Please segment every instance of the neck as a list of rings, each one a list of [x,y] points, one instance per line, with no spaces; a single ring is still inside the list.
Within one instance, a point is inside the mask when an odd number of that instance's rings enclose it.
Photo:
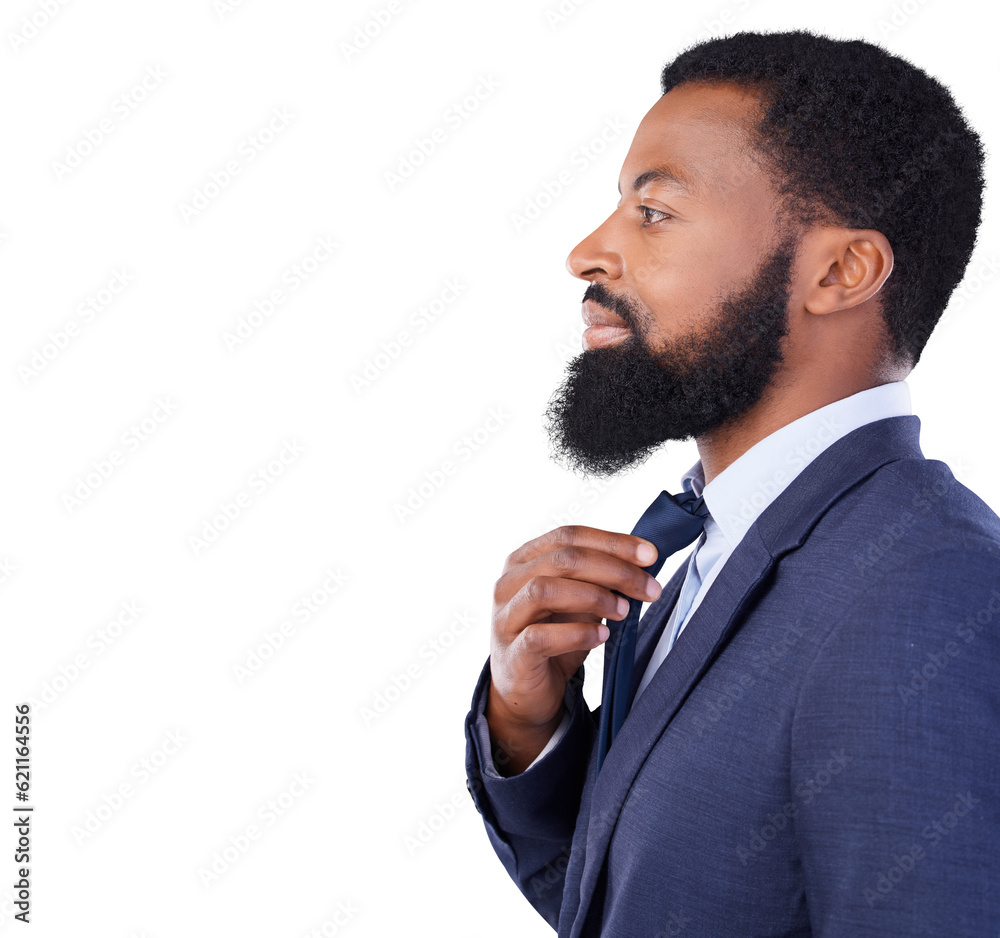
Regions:
[[[706,484],[721,473],[754,445],[785,425],[819,408],[870,388],[902,379],[906,373],[894,371],[875,376],[856,377],[854,381],[839,380],[781,387],[772,385],[758,403],[741,417],[696,438]]]

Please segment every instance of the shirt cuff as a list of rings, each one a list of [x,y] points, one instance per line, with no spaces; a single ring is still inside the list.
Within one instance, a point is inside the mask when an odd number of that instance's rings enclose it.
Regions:
[[[538,762],[550,751],[556,746],[568,728],[571,718],[571,712],[567,710],[560,724],[555,730],[543,749],[533,761],[526,767],[525,772]]]
[[[474,722],[474,731],[479,738],[481,753],[491,753],[493,749],[485,714],[488,697],[489,677],[489,660],[487,660],[477,691],[478,700],[474,700],[471,716]],[[533,767],[549,752],[557,745],[566,733],[570,725],[578,691],[573,681],[569,681],[564,696],[565,714],[543,749],[524,771]],[[482,772],[490,778],[501,779],[507,778],[499,772],[492,757],[483,756]]]

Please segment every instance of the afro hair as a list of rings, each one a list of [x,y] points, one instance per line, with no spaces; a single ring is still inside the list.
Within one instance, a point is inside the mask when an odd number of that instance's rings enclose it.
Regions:
[[[818,223],[881,231],[893,248],[895,267],[881,290],[881,309],[894,357],[915,365],[954,288],[960,283],[975,245],[982,205],[984,150],[949,91],[940,82],[909,62],[868,41],[834,39],[805,31],[770,33],[742,32],[689,47],[662,69],[661,93],[687,82],[729,82],[753,92],[760,98],[762,116],[753,131],[753,141],[774,181],[787,217],[800,226]]]

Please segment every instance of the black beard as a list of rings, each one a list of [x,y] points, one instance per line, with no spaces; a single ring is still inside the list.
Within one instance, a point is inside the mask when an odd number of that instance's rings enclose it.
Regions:
[[[614,311],[633,328],[632,335],[617,344],[586,350],[569,363],[564,381],[553,394],[544,415],[554,459],[574,471],[597,476],[610,476],[640,465],[666,440],[684,440],[724,426],[750,410],[761,398],[782,360],[781,341],[787,333],[787,313],[795,238],[786,238],[762,264],[747,286],[719,304],[708,328],[651,351],[639,337],[641,318],[648,319],[627,300],[610,295],[601,284],[592,283],[585,296]]]

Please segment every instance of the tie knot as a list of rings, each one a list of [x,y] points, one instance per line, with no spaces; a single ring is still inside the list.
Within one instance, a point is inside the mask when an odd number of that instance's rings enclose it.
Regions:
[[[709,512],[702,496],[695,496],[693,492],[686,491],[675,496],[663,490],[643,514],[632,531],[633,535],[650,541],[657,547],[658,555],[654,563],[645,568],[653,577],[658,573],[667,557],[693,542],[702,531]]]
[[[671,498],[682,508],[686,511],[702,519],[706,519],[711,515],[705,502],[704,495],[696,496],[693,491],[686,491],[672,496],[665,492],[660,495],[667,495]]]

